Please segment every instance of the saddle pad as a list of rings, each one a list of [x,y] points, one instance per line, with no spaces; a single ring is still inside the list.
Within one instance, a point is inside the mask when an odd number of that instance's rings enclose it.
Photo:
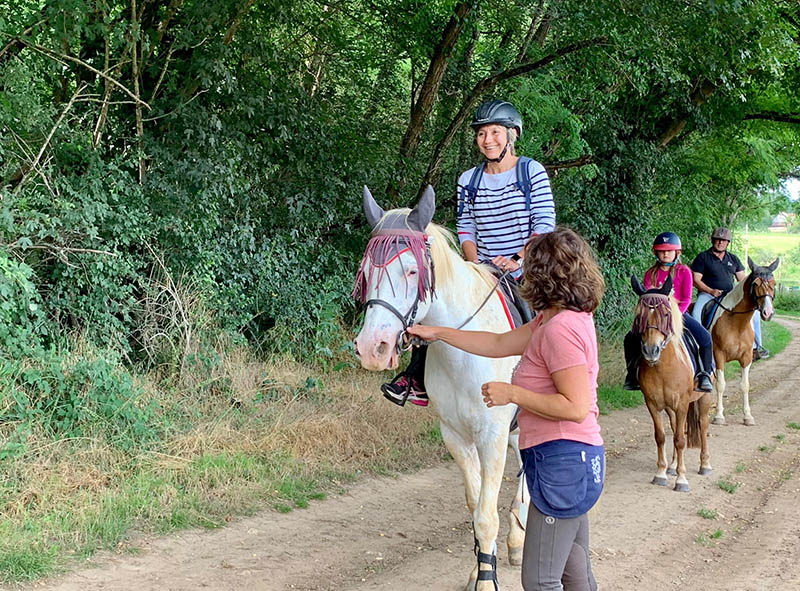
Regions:
[[[689,330],[684,330],[683,337],[683,341],[689,353],[689,357],[691,361],[693,374],[697,374],[698,367],[700,367],[699,356],[699,345]]]

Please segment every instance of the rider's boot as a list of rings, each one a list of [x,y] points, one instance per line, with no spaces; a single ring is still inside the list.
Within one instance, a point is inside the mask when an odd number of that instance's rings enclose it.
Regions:
[[[696,375],[697,385],[696,390],[704,392],[711,392],[713,389],[713,385],[710,378],[710,374],[705,371],[699,371]]]
[[[418,406],[427,406],[429,401],[424,384],[425,364],[427,353],[427,346],[421,346],[413,349],[410,362],[406,370],[395,376],[391,382],[383,384],[380,388],[385,398],[398,405],[403,407],[407,400]]]
[[[638,373],[640,357],[640,344],[639,337],[631,332],[626,334],[624,341],[624,349],[626,365],[626,375],[623,387],[626,390],[635,391],[640,389],[638,378]]]
[[[711,392],[713,389],[713,385],[711,381],[711,373],[714,368],[712,349],[710,344],[705,347],[700,347],[699,364],[695,377],[697,381],[697,385],[696,390],[704,392]]]
[[[413,376],[409,376],[405,373],[400,373],[391,382],[382,384],[380,388],[385,398],[402,407],[408,401],[420,406],[427,406],[429,401],[427,394],[422,387]]]

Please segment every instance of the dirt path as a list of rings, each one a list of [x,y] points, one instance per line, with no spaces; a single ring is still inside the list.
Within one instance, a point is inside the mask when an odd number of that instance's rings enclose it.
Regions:
[[[791,329],[795,337],[783,353],[769,361],[757,363],[751,373],[751,403],[756,427],[742,426],[738,380],[730,380],[726,411],[728,426],[711,426],[710,449],[714,475],[698,477],[699,451],[687,452],[688,477],[692,490],[688,495],[648,484],[655,470],[655,450],[650,419],[644,407],[601,418],[608,454],[608,479],[602,498],[591,514],[593,567],[601,588],[625,591],[647,588],[697,588],[706,591],[800,589],[800,431],[786,426],[789,422],[800,423],[800,321],[782,318],[781,323]],[[347,493],[286,515],[268,512],[236,522],[220,531],[191,531],[146,543],[138,556],[101,555],[92,560],[92,567],[30,588],[64,591],[127,590],[135,591],[230,590],[329,590],[462,589],[472,566],[470,523],[465,508],[460,474],[453,463],[411,475],[373,480],[351,487]],[[508,565],[504,545],[500,545],[499,574],[502,590],[520,591],[519,569]],[[725,491],[717,484],[721,478],[739,486],[733,494]],[[510,483],[503,489],[503,505],[507,506],[513,491]],[[700,508],[716,513],[716,519],[705,519],[698,515]]]

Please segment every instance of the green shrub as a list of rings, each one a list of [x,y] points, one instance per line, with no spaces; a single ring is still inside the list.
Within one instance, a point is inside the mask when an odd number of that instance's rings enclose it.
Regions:
[[[10,257],[8,252],[0,250],[0,351],[7,355],[17,356],[37,350],[41,344],[41,336],[45,333],[41,302],[37,289],[32,280],[33,270],[26,264]]]
[[[800,312],[800,291],[795,291],[781,290],[776,293],[774,307],[780,310],[795,311]]]
[[[78,437],[88,437],[107,441],[125,450],[143,446],[158,436],[154,405],[144,402],[144,392],[118,363],[100,356],[94,357],[83,355],[76,358],[68,358],[51,351],[39,358],[17,361],[0,360],[0,422],[14,426],[14,431],[0,451],[0,457],[15,454],[24,449],[27,438],[33,431],[55,439]]]

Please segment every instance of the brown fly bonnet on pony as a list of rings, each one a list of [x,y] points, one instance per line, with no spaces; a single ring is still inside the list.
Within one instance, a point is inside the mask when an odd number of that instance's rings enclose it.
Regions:
[[[413,256],[419,272],[418,291],[418,299],[424,302],[429,294],[435,291],[435,279],[432,262],[428,250],[428,237],[424,231],[435,212],[435,197],[432,187],[428,187],[416,208],[407,213],[391,211],[387,214],[375,201],[365,185],[363,198],[365,215],[372,228],[371,236],[358,270],[352,295],[355,299],[362,302],[366,300],[369,285],[378,285],[387,274],[387,266],[407,250]],[[396,288],[390,283],[393,293]]]
[[[673,333],[671,303],[669,297],[672,287],[672,280],[669,276],[661,288],[646,290],[635,276],[631,276],[631,282],[633,289],[639,296],[639,305],[637,306],[633,322],[632,333],[641,335],[649,328],[654,328],[667,338]],[[650,311],[656,312],[654,321],[650,319]]]

